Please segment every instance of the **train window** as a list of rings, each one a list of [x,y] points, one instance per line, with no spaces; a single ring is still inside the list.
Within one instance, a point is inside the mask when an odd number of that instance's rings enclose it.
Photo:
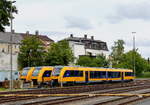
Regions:
[[[36,67],[32,75],[33,76],[38,76],[39,73],[41,69],[41,67]]]
[[[59,75],[61,71],[62,67],[55,67],[52,73],[52,76],[59,76]]]
[[[125,72],[125,76],[133,76],[134,75],[133,72]]]
[[[83,71],[73,70],[67,70],[64,75],[64,77],[82,77],[83,75]]]
[[[80,76],[79,77],[83,76],[83,71],[74,71],[74,75],[76,76]]]
[[[51,71],[45,71],[43,75],[43,77],[50,77],[51,73]]]
[[[30,68],[31,67],[26,67],[28,68],[24,68],[22,74],[22,76],[26,76]]]
[[[83,76],[83,71],[80,71],[79,74],[79,76]]]
[[[94,72],[92,71],[90,71],[90,78],[94,78]]]
[[[120,76],[120,72],[108,72],[108,78],[120,78],[121,74]]]
[[[106,72],[104,71],[91,71],[90,74],[90,78],[106,78]]]
[[[106,78],[106,72],[102,71],[100,76],[102,77],[100,78]]]
[[[64,75],[64,77],[70,77],[71,71],[69,70],[67,70]]]

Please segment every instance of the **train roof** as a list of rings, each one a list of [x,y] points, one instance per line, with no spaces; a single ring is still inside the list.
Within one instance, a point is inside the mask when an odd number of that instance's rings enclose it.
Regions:
[[[90,67],[78,66],[63,66],[59,65],[61,66],[53,66],[56,67],[60,68],[67,67],[74,67],[87,68],[95,68],[108,69],[116,69],[129,70],[133,70],[131,69],[119,68],[114,68],[102,67]]]
[[[53,66],[32,66],[35,67],[55,67]],[[30,67],[23,67],[26,68],[32,68]]]
[[[53,66],[35,66],[36,68],[40,67],[38,68],[47,67],[55,67]]]
[[[61,68],[66,67],[74,67],[87,68],[97,68],[101,69],[99,68],[104,69],[115,69],[128,70],[133,70],[131,69],[119,68],[114,68],[102,67],[86,67],[77,65],[75,66],[67,66],[59,65],[57,66],[35,66],[36,68],[49,67]],[[24,67],[27,68],[32,68],[30,67]]]

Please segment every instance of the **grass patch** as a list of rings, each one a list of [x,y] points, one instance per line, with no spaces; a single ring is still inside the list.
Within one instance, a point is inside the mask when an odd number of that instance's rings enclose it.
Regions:
[[[138,78],[150,78],[150,72],[144,72],[144,74],[143,72],[141,76],[138,76]]]
[[[7,91],[21,91],[26,89],[14,89],[10,90],[9,88],[0,88],[0,92]]]
[[[8,89],[2,88],[0,88],[0,91],[6,91]]]

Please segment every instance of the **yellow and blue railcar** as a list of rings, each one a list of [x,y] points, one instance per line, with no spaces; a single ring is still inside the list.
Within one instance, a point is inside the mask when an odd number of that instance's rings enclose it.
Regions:
[[[40,85],[42,83],[47,83],[51,81],[51,78],[50,78],[52,70],[53,70],[53,67],[51,66],[44,66],[40,67],[35,67],[35,69],[31,77],[32,80],[34,85]]]
[[[108,68],[104,68],[88,67],[84,67],[68,66],[57,66],[55,67],[54,68],[54,69],[52,73],[51,80],[52,78],[52,84],[56,84],[59,83],[57,84],[70,83],[89,83],[94,82],[111,81],[122,81],[133,80],[134,78],[133,71],[129,69],[124,69]]]
[[[31,77],[33,72],[35,68],[36,67],[27,67],[23,68],[23,69],[20,75],[20,79],[24,81],[24,82],[28,82],[31,81]]]

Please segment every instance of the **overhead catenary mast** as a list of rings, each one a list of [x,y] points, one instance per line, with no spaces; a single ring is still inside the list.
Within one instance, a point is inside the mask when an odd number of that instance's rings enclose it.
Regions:
[[[135,35],[133,35],[133,66],[134,76],[136,77],[135,62]],[[136,34],[136,32],[132,32],[132,34]]]
[[[13,12],[12,14],[13,6],[12,8],[13,4],[14,3],[17,1],[11,1],[11,9],[10,13],[11,17],[10,18],[10,32],[11,30],[10,39],[10,85],[9,83],[10,87],[10,90],[14,89],[13,88],[13,61],[11,60],[13,60],[12,56],[13,50],[13,39],[12,41],[13,37]]]

